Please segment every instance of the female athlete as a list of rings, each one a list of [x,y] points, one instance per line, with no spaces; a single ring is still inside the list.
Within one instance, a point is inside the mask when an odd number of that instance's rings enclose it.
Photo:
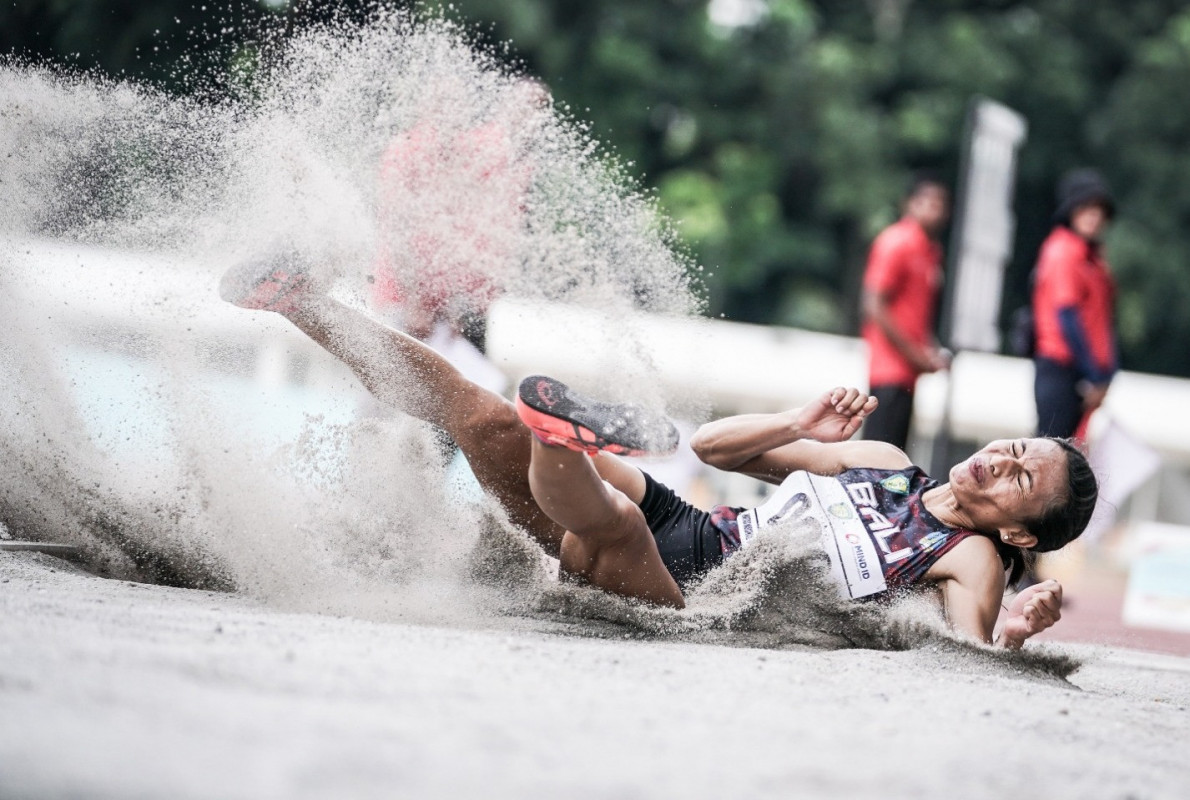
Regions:
[[[1015,596],[997,636],[994,631],[1007,583],[1020,574],[1025,553],[1056,550],[1082,533],[1097,499],[1097,484],[1084,456],[1065,440],[1032,438],[993,442],[951,470],[948,483],[933,482],[896,447],[873,441],[848,442],[877,401],[856,389],[836,388],[802,408],[780,413],[732,416],[702,426],[691,444],[705,463],[780,484],[773,500],[756,510],[719,506],[706,513],[690,506],[639,469],[615,456],[671,451],[678,441],[672,424],[640,407],[593,402],[542,375],[523,381],[515,404],[469,381],[431,348],[326,296],[295,259],[248,263],[233,268],[222,278],[220,296],[241,307],[280,313],[326,350],[347,364],[370,392],[385,403],[444,430],[457,443],[482,487],[501,504],[511,519],[560,562],[560,574],[629,598],[680,608],[685,605],[682,587],[754,540],[756,532],[793,514],[814,517],[823,528],[823,543],[842,592],[856,598],[881,597],[910,586],[937,586],[950,624],[959,633],[1012,648],[1059,620],[1063,588],[1054,580],[1031,586]]]

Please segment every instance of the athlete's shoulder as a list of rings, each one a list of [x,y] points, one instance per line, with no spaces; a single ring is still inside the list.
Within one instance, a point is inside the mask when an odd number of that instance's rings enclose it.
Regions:
[[[908,458],[898,449],[890,445],[891,449],[880,454],[889,460],[883,466],[872,466],[880,461],[875,458],[869,459],[861,464],[850,466],[840,473],[840,477],[846,476],[850,478],[878,482],[896,477],[899,485],[904,485],[906,493],[910,493],[915,488],[920,476],[926,475],[920,469],[908,462]],[[900,463],[902,455],[906,463]]]
[[[872,440],[864,440],[860,442],[851,443],[858,446],[862,444],[862,450],[856,453],[851,466],[869,470],[889,472],[916,469],[906,453],[896,446],[888,443]]]
[[[952,536],[958,540],[930,566],[926,576],[930,580],[956,580],[960,583],[971,587],[989,583],[994,583],[1002,586],[1004,582],[1004,567],[995,543],[988,536],[971,531],[954,530]]]

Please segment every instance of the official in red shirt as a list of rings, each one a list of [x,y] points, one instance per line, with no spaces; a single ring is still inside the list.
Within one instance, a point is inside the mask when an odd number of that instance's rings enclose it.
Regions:
[[[488,120],[476,124],[440,110],[435,105],[448,102],[429,91],[421,120],[392,138],[380,162],[377,223],[380,245],[373,276],[371,305],[416,338],[427,340],[439,323],[447,323],[482,351],[486,334],[486,313],[519,265],[518,250],[524,246],[526,201],[534,172],[524,153],[525,143],[547,116],[551,96],[542,83],[526,78],[514,84]]]
[[[879,234],[872,244],[863,282],[863,336],[869,350],[869,391],[880,400],[877,410],[865,423],[864,437],[905,448],[912,415],[914,390],[918,375],[947,368],[949,361],[935,340],[933,329],[938,296],[942,281],[942,250],[937,240],[949,216],[949,191],[935,176],[919,175],[914,179],[904,201],[902,218]]]
[[[1101,237],[1114,212],[1114,203],[1106,183],[1096,171],[1082,168],[1065,175],[1059,187],[1056,226],[1043,244],[1038,257],[1032,302],[1035,321],[1035,397],[1037,405],[1039,435],[1067,438],[1079,432],[1081,421],[1101,405],[1118,366],[1118,350],[1115,339],[1114,316],[1115,283],[1101,249]]]

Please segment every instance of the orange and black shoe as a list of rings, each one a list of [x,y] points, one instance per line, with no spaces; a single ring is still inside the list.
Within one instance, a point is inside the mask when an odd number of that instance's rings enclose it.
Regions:
[[[245,261],[230,268],[221,279],[219,290],[221,299],[246,309],[272,311],[286,314],[298,309],[309,285],[308,265],[302,256],[295,252],[273,253],[265,258]]]
[[[559,381],[545,376],[530,376],[521,382],[516,402],[517,412],[524,424],[544,443],[590,453],[601,451],[628,456],[667,455],[676,450],[680,434],[670,420],[644,407],[632,404],[614,404],[590,400],[575,392]]]

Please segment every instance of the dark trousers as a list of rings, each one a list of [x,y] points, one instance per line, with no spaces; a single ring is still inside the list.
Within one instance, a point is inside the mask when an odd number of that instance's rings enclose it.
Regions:
[[[896,385],[872,386],[869,393],[878,399],[878,409],[865,421],[862,435],[864,439],[890,443],[904,450],[907,444],[908,434],[912,416],[914,392],[910,389]]]
[[[1079,377],[1074,368],[1045,358],[1036,358],[1034,391],[1038,418],[1037,435],[1064,438],[1074,435],[1083,415],[1083,401],[1077,390]]]

